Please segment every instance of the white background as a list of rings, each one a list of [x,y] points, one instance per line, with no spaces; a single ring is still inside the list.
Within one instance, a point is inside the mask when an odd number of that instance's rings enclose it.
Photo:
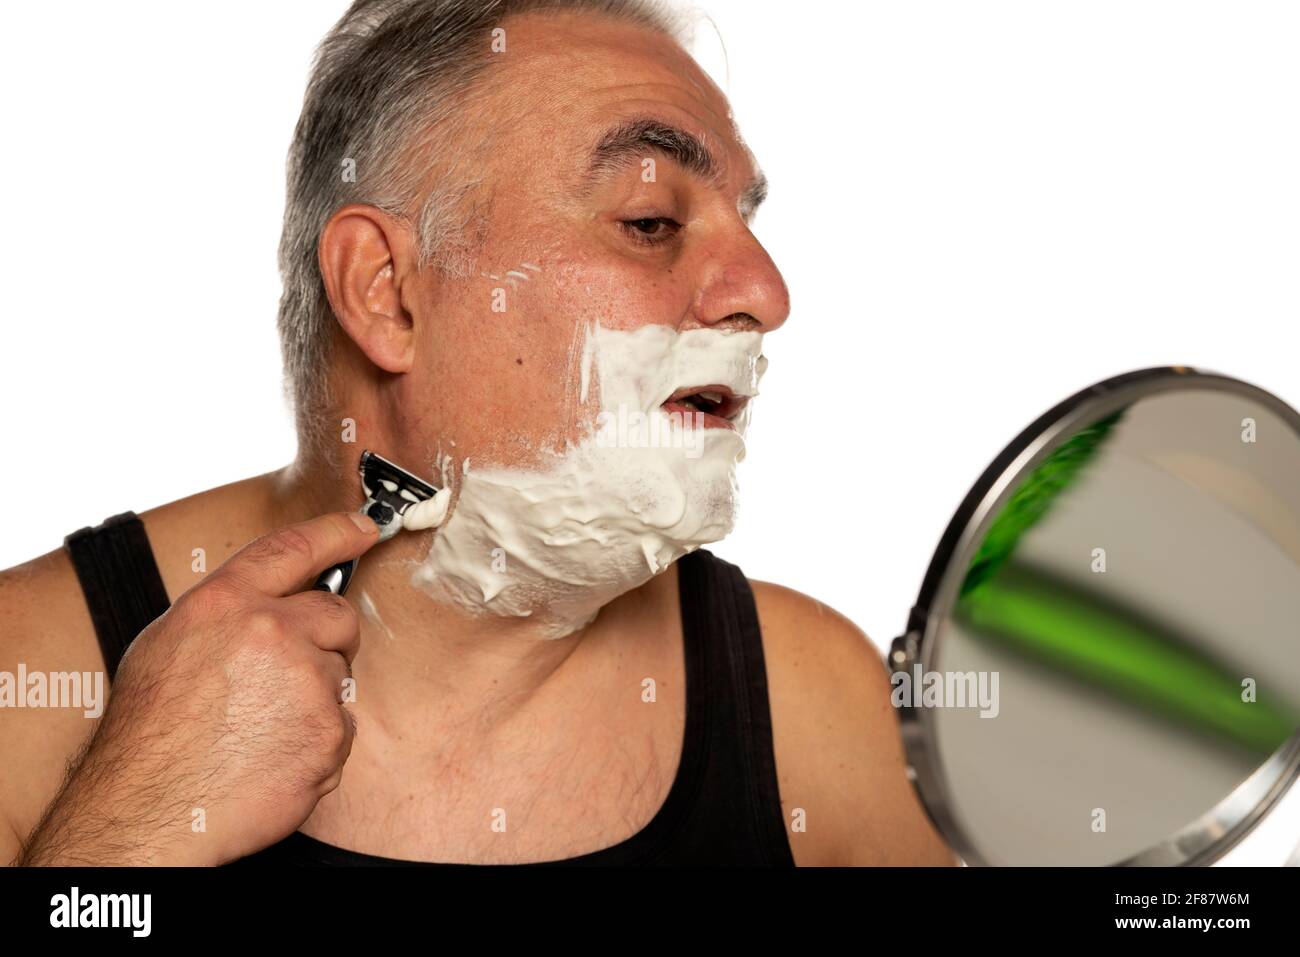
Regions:
[[[1038,413],[1089,382],[1138,367],[1182,363],[1240,376],[1300,405],[1295,348],[1300,296],[1300,5],[1288,2],[923,2],[800,3],[705,0],[727,46],[725,67],[712,32],[702,27],[700,57],[727,87],[743,130],[773,185],[755,229],[783,271],[794,297],[791,321],[767,343],[771,364],[741,475],[745,509],[736,535],[713,549],[757,577],[806,591],[852,617],[882,646],[901,630],[936,541],[967,488],[997,451]],[[137,511],[287,463],[295,446],[280,391],[275,254],[283,202],[283,163],[314,45],[346,6],[342,0],[215,3],[20,4],[6,11],[0,71],[4,217],[0,400],[8,443],[0,493],[8,507],[0,542],[0,568],[58,547],[65,533],[129,508]]]

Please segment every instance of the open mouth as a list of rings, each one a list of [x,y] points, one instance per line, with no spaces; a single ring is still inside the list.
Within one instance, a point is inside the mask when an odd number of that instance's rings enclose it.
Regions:
[[[725,428],[736,429],[736,421],[748,402],[748,397],[735,395],[729,387],[717,385],[680,388],[661,404],[667,413],[679,413],[685,427]]]

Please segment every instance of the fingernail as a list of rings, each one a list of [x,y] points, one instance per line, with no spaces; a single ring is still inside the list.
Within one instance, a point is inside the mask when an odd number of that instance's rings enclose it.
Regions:
[[[360,512],[348,513],[352,520],[360,530],[368,534],[378,534],[379,530],[377,525],[367,514]]]

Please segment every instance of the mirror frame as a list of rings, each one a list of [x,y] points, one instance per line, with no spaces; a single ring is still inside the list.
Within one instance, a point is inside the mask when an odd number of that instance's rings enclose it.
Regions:
[[[889,672],[910,671],[919,663],[927,673],[935,657],[938,630],[946,615],[931,612],[949,608],[990,525],[1019,485],[1022,479],[1079,429],[1139,399],[1177,390],[1218,390],[1249,398],[1277,414],[1300,437],[1300,413],[1267,391],[1235,378],[1185,366],[1169,366],[1144,369],[1109,378],[1075,393],[1038,417],[998,454],[968,492],[940,539],[909,617],[906,632],[893,641],[887,661]],[[1112,866],[1200,866],[1213,862],[1241,841],[1277,803],[1300,774],[1300,729],[1218,805],[1162,842]],[[909,703],[897,708],[908,767],[907,772],[929,817],[952,848],[970,866],[989,866],[956,821],[933,741],[933,709]]]

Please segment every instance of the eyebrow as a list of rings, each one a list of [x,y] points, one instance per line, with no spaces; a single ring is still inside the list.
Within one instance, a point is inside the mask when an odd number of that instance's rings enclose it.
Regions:
[[[718,187],[722,169],[715,156],[697,136],[654,117],[636,117],[622,122],[606,131],[591,152],[583,188],[586,192],[599,182],[640,163],[647,150],[666,156],[714,189]],[[737,204],[742,217],[748,221],[768,194],[768,181],[762,172],[742,191]]]

